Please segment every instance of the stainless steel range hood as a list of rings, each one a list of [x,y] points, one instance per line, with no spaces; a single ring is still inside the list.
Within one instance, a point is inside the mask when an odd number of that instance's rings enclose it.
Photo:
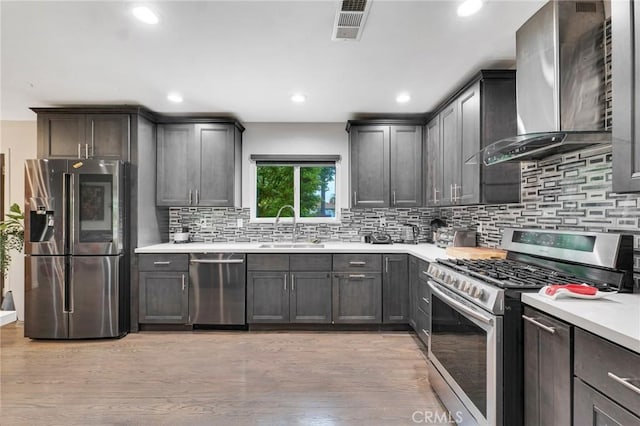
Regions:
[[[611,143],[611,133],[605,131],[605,57],[603,40],[605,16],[603,1],[561,1],[555,0],[546,4],[516,32],[517,98],[518,136],[498,141],[486,147],[467,162],[470,162],[479,155],[486,166],[506,161],[524,161],[541,159],[558,153],[581,149],[596,144]]]

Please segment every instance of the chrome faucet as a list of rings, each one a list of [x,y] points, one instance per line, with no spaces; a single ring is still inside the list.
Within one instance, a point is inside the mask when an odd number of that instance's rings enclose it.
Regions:
[[[283,205],[279,210],[277,213],[275,221],[274,228],[277,229],[280,220],[280,216],[283,210],[283,209],[288,208],[293,212],[293,218],[292,239],[292,243],[296,243],[296,214],[295,209],[293,206],[289,205]]]

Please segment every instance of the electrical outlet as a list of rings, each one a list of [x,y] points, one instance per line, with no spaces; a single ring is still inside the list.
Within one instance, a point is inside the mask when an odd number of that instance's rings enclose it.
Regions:
[[[236,224],[237,228],[242,228],[243,226],[243,220],[242,218],[238,218]]]
[[[386,225],[386,220],[384,216],[381,216],[380,219],[380,225],[381,227],[385,227]]]

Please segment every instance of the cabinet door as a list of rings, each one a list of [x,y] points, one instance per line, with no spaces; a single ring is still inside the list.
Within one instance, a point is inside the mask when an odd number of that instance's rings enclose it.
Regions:
[[[38,132],[39,136],[38,147],[38,158],[77,158],[84,157],[84,149],[86,138],[86,116],[83,114],[62,114],[40,114],[38,117]]]
[[[82,156],[87,157],[101,159],[129,160],[130,128],[130,119],[128,114],[87,114],[87,129],[86,144],[82,146]]]
[[[333,321],[336,323],[381,323],[381,274],[370,273],[368,274],[335,274],[333,280]]]
[[[461,177],[456,187],[454,187],[454,196],[457,200],[457,204],[476,204],[480,202],[480,189],[479,160],[477,159],[467,165],[466,161],[480,150],[480,83],[478,82],[461,95],[458,99],[458,122],[459,130],[458,134],[460,159],[459,160]]]
[[[440,119],[442,147],[443,181],[443,192],[441,205],[449,205],[456,204],[456,198],[454,192],[454,185],[460,185],[460,144],[458,140],[457,107],[455,102],[446,108],[440,113]]]
[[[189,164],[198,164],[199,174],[194,191],[194,204],[200,206],[234,206],[235,154],[235,139],[234,127],[230,125],[198,124],[196,128],[196,146],[200,148],[191,151]]]
[[[351,156],[351,187],[352,207],[389,207],[389,126],[358,126],[352,128],[350,132]]]
[[[247,323],[289,323],[289,282],[288,271],[269,271],[267,272],[260,271],[247,273]]]
[[[524,409],[525,426],[543,425],[566,426],[571,425],[571,387],[572,375],[571,333],[570,326],[529,308],[525,308],[524,319]]]
[[[403,323],[405,324],[409,322],[409,271],[407,255],[403,254],[395,254],[393,255],[384,255],[383,258],[384,271],[382,284],[383,288],[383,323]]]
[[[413,207],[422,205],[422,126],[391,126],[390,131],[390,174],[391,206],[396,207]]]
[[[170,124],[158,126],[157,135],[157,191],[156,204],[160,206],[192,206],[194,194],[194,177],[199,175],[198,167],[199,163],[191,163],[189,154],[194,148],[194,126],[190,124]]]
[[[573,398],[574,416],[574,425],[611,426],[617,425],[634,426],[640,426],[640,419],[618,404],[595,390],[576,377],[574,380],[574,394]]]
[[[411,327],[415,330],[417,330],[416,315],[417,303],[418,269],[418,260],[413,256],[409,256],[409,323]]]
[[[188,272],[177,272],[166,271],[162,272],[139,272],[139,323],[145,323],[186,324],[188,321]]]
[[[613,192],[640,192],[640,3],[629,0],[611,1],[612,21],[612,54],[613,126],[612,130],[613,154]]]
[[[441,135],[440,130],[440,115],[426,125],[426,160],[425,162],[427,170],[426,183],[426,194],[427,198],[426,203],[429,206],[437,206],[441,204],[443,193],[443,176],[442,153]]]
[[[329,272],[296,272],[291,274],[290,305],[290,320],[294,323],[331,323],[332,289],[331,276]]]

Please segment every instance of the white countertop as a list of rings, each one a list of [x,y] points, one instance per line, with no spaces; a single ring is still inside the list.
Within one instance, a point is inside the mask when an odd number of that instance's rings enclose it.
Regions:
[[[300,248],[259,248],[264,244],[272,244],[266,241],[261,243],[188,243],[182,244],[166,243],[136,248],[135,253],[206,253],[227,252],[250,253],[404,253],[413,255],[426,261],[433,261],[437,258],[450,257],[445,254],[445,249],[440,248],[433,244],[369,244],[363,243],[329,242],[321,243],[324,247]]]
[[[565,298],[553,300],[536,293],[524,293],[521,298],[524,303],[592,333],[640,354],[640,294],[613,294],[597,300],[590,300],[571,298]]]

